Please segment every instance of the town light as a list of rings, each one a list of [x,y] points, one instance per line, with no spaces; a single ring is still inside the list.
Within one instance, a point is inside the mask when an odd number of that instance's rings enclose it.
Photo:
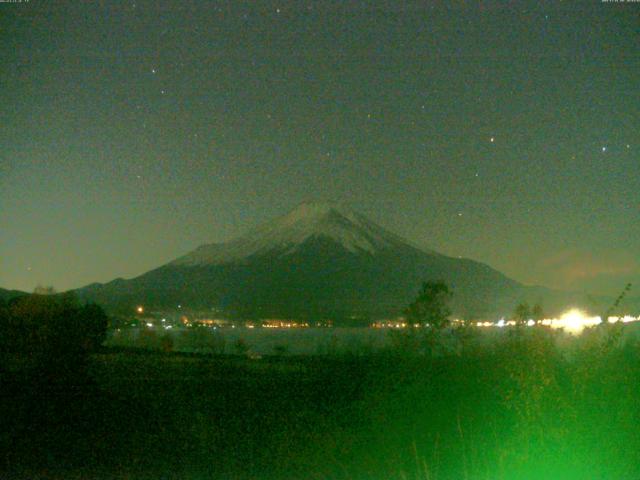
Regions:
[[[570,333],[579,333],[586,327],[597,325],[601,323],[600,317],[589,317],[583,312],[577,309],[572,309],[562,315],[558,321],[552,321],[551,328],[561,328]]]

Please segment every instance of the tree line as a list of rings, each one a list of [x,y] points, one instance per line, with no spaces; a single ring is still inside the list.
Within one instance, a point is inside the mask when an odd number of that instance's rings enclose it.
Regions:
[[[84,304],[72,293],[54,294],[47,292],[47,294],[37,293],[16,297],[4,302],[0,301],[0,353],[5,364],[12,358],[14,364],[19,361],[23,368],[51,372],[71,371],[74,367],[81,367],[89,354],[99,348],[105,338],[108,325],[108,317],[100,306],[93,304]]]

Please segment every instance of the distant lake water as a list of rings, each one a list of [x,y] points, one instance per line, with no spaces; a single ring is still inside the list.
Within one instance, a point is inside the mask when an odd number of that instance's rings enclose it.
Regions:
[[[278,354],[305,355],[319,355],[347,353],[361,355],[396,345],[402,345],[402,335],[407,331],[387,328],[353,328],[345,327],[323,328],[238,328],[176,327],[166,330],[161,327],[138,327],[109,331],[105,346],[133,347],[154,350],[169,350],[186,353],[267,355]],[[482,328],[474,341],[490,343],[509,333],[510,328]],[[632,324],[625,325],[623,341],[640,342],[640,322]],[[561,348],[573,345],[578,337],[557,332],[556,340]],[[449,332],[445,350],[456,350],[459,341]],[[602,334],[599,329],[595,333]]]
[[[277,353],[299,355],[308,355],[342,353],[351,353],[362,354],[385,347],[390,344],[389,329],[336,327],[330,328],[247,328],[242,327],[217,329],[202,327],[164,329],[139,327],[110,331],[106,342],[107,346],[137,347],[152,349],[161,349],[171,344],[172,351],[196,353],[240,353],[244,350],[259,355],[267,355]]]

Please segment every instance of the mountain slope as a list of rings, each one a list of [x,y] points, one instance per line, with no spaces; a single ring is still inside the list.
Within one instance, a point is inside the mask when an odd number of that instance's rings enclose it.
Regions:
[[[290,213],[258,228],[239,238],[228,243],[203,245],[194,251],[174,261],[169,265],[182,266],[213,265],[245,260],[250,257],[263,254],[276,250],[283,250],[282,254],[292,253],[308,240],[317,237],[329,238],[346,250],[352,253],[368,253],[372,254],[385,249],[401,247],[406,245],[406,241],[370,221],[363,216],[342,207],[327,203],[303,203]]]
[[[94,284],[78,291],[82,296],[114,308],[129,309],[138,304],[144,304],[151,308],[175,309],[179,305],[202,309],[218,308],[230,316],[245,317],[347,318],[352,316],[379,317],[398,314],[415,296],[423,280],[445,279],[454,291],[453,307],[456,315],[486,317],[510,312],[523,294],[523,286],[481,263],[465,259],[451,258],[432,251],[420,250],[401,238],[354,212],[336,205],[314,203],[301,205],[288,214],[227,243],[205,245],[167,264],[131,280],[119,279],[104,285]]]

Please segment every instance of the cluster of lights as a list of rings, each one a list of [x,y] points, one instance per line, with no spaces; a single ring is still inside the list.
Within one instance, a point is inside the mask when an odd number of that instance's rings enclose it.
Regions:
[[[555,329],[561,329],[572,334],[579,334],[586,328],[600,325],[603,321],[600,316],[590,316],[577,309],[571,309],[558,318],[537,320],[530,319],[523,324],[529,327],[541,325]],[[305,322],[298,322],[286,320],[266,320],[260,326],[264,328],[308,328],[309,324]],[[410,327],[418,328],[422,325],[409,323],[401,317],[395,320],[379,321],[372,324],[372,328],[395,328],[399,329]],[[500,328],[516,326],[518,322],[502,318],[496,322],[485,321],[471,322],[474,326],[482,328],[496,327]],[[640,321],[640,317],[626,316],[609,316],[606,321],[611,324],[618,323],[627,323]],[[219,324],[220,321],[207,319],[196,321],[201,325],[210,327]],[[182,316],[181,320],[184,325],[191,327],[191,323],[186,316]],[[144,314],[144,306],[139,306],[135,309],[138,314]],[[464,320],[452,319],[452,324],[464,324]],[[255,323],[249,322],[244,325],[248,328],[255,328]],[[146,327],[154,327],[153,323],[147,322]],[[164,329],[171,329],[171,326],[165,325]],[[163,317],[162,322],[167,322]],[[232,323],[231,327],[236,328]]]
[[[262,328],[308,328],[309,324],[305,322],[301,323],[293,321],[268,320],[267,320],[262,323]]]
[[[409,326],[416,327],[414,328],[419,328],[421,324],[410,324],[403,320],[405,319],[397,319],[399,320],[382,321],[376,322],[371,325],[374,328],[405,328]]]
[[[524,324],[527,326],[541,325],[555,329],[561,329],[572,334],[579,334],[586,328],[596,326],[601,324],[602,320],[600,316],[590,316],[577,309],[571,309],[558,318],[552,319],[544,319],[537,321],[530,319]],[[513,320],[505,320],[504,318],[495,323],[491,322],[478,322],[474,324],[479,327],[498,327],[500,328],[517,325],[517,322]],[[640,317],[635,317],[627,315],[622,317],[612,316],[608,317],[607,322],[611,324],[620,322],[625,323],[640,321]]]
[[[555,329],[560,329],[572,334],[579,334],[586,328],[596,326],[602,323],[601,317],[597,316],[590,316],[583,312],[577,309],[571,309],[558,318],[550,319],[543,319],[538,321],[530,319],[523,324],[529,327],[537,325],[541,325]],[[486,321],[471,322],[471,325],[482,328],[496,328],[513,327],[519,324],[519,321],[502,319],[496,322]],[[374,328],[393,328],[420,327],[420,324],[409,324],[403,319],[374,322],[371,326]],[[607,318],[607,322],[611,324],[618,323],[627,323],[640,321],[640,316],[636,317],[628,315],[619,317],[617,316],[611,316]],[[455,319],[451,321],[454,325],[466,323],[463,320]]]
[[[577,309],[572,309],[564,314],[558,319],[543,319],[538,323],[556,329],[562,329],[569,333],[577,334],[586,328],[599,325],[604,322],[600,316],[590,316]],[[610,324],[621,323],[627,323],[640,321],[640,316],[636,317],[626,315],[621,317],[615,316],[609,316],[606,321]]]

